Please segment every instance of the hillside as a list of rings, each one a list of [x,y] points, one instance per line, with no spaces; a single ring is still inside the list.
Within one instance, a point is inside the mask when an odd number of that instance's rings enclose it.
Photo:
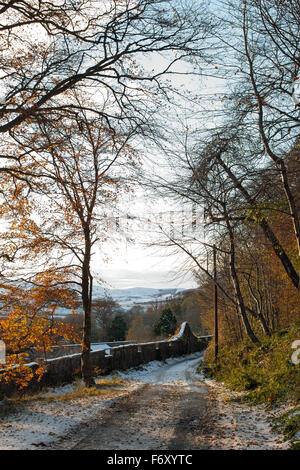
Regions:
[[[136,305],[145,304],[149,302],[158,301],[162,301],[171,296],[177,293],[186,290],[180,288],[160,289],[141,287],[136,287],[125,289],[109,289],[95,285],[93,288],[93,300],[105,297],[110,297],[118,303],[125,311]],[[56,317],[62,317],[70,314],[70,310],[62,307],[59,307],[56,311]]]

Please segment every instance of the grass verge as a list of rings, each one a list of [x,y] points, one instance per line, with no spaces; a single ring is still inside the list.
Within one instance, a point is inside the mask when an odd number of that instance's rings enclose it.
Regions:
[[[291,441],[291,449],[296,450],[300,450],[300,406],[297,406],[293,409],[285,412],[276,418],[273,419],[273,423],[272,430],[275,431],[280,431],[284,435],[285,439]]]
[[[237,401],[255,404],[264,403],[269,410],[283,404],[289,406],[289,410],[280,415],[275,421],[274,428],[283,433],[286,438],[292,442],[292,448],[300,449],[300,364],[293,363],[292,358],[293,351],[292,346],[293,342],[300,339],[300,325],[299,323],[287,329],[275,332],[272,336],[262,338],[260,345],[253,345],[246,341],[240,344],[221,347],[217,364],[213,360],[213,343],[206,351],[204,364],[199,366],[198,372],[202,372],[205,376],[222,382],[232,390],[245,392],[239,398],[233,399]]]
[[[105,378],[101,378],[100,380],[96,380],[96,383],[94,387],[86,387],[79,381],[75,382],[73,390],[65,393],[49,393],[46,389],[37,394],[19,396],[17,395],[7,399],[7,403],[11,406],[17,405],[21,406],[34,401],[46,402],[59,401],[71,401],[96,397],[106,399],[113,398],[120,395],[124,389],[130,382],[124,379],[116,378],[109,379]]]

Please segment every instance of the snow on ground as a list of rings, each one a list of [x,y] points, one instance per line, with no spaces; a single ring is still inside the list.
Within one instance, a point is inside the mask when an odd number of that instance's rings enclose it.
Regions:
[[[205,384],[210,388],[211,393],[218,416],[218,431],[215,436],[210,436],[210,439],[215,441],[216,445],[215,449],[242,450],[284,450],[288,449],[290,445],[288,441],[283,442],[283,436],[276,434],[271,431],[271,418],[279,413],[279,409],[275,409],[271,411],[267,411],[265,405],[253,405],[229,401],[232,399],[242,396],[244,392],[233,392],[228,390],[224,385],[212,380],[205,379]]]
[[[92,344],[91,346],[91,350],[94,351],[104,350],[108,351],[109,354],[111,348],[112,347],[104,343],[101,343],[97,344]]]
[[[118,398],[108,399],[104,400],[100,397],[92,397],[94,398],[79,399],[68,401],[54,400],[50,402],[34,401],[27,403],[25,408],[22,412],[9,415],[0,421],[0,450],[31,450],[37,448],[41,448],[43,444],[48,444],[58,437],[67,433],[79,424],[87,421],[97,413]],[[145,381],[155,382],[160,370],[161,374],[173,364],[177,366],[169,377],[171,381],[175,382],[177,378],[183,377],[184,364],[188,358],[193,360],[199,362],[199,352],[193,355],[177,358],[171,358],[164,362],[155,361],[146,365],[140,370],[132,370],[127,373],[125,372],[114,374],[113,377],[127,378],[134,381],[124,391],[123,396],[130,391],[137,389],[140,381]],[[72,392],[78,383],[53,388],[49,388],[45,395],[57,396]],[[33,445],[41,443],[41,447]],[[113,376],[107,376],[108,379]]]
[[[74,428],[80,423],[84,423],[95,416],[99,411],[109,405],[119,398],[105,399],[98,397],[79,399],[69,401],[51,400],[51,402],[35,401],[26,404],[26,408],[21,412],[9,415],[0,421],[0,450],[33,450],[37,448],[41,448],[50,443],[59,436],[63,436]],[[50,390],[45,395],[59,395],[70,392],[75,388],[72,384]],[[134,390],[138,386],[131,385],[122,394],[123,397],[129,391]]]
[[[231,449],[236,450],[246,449],[250,450],[254,449],[286,449],[290,446],[288,442],[283,442],[283,436],[272,433],[271,428],[270,418],[278,414],[279,410],[267,411],[264,405],[252,405],[230,401],[230,399],[242,396],[243,392],[232,392],[222,385],[213,380],[209,380],[196,373],[199,362],[203,357],[203,353],[196,353],[184,358],[183,357],[167,359],[164,364],[155,360],[141,368],[116,373],[118,377],[148,383],[155,383],[171,385],[179,385],[194,389],[200,385],[206,386],[208,395],[212,402],[212,406],[216,406],[217,418],[215,433],[207,436],[207,440],[213,444],[213,448],[220,449]],[[187,357],[189,360],[187,365]]]
[[[119,371],[111,377],[116,377],[124,378],[140,382],[147,383],[169,384],[174,383],[184,385],[188,385],[187,376],[187,369],[193,368],[195,371],[200,360],[203,356],[203,352],[198,352],[183,357],[169,358],[162,362],[160,361],[154,361],[136,368],[123,371]],[[187,368],[187,361],[190,362]]]
[[[214,431],[205,437],[214,449],[288,449],[288,442],[283,443],[281,437],[272,433],[269,418],[274,413],[267,412],[264,406],[256,406],[228,401],[241,393],[230,392],[222,385],[212,380],[208,380],[197,374],[196,370],[203,353],[195,353],[184,357],[170,358],[162,362],[154,361],[143,366],[125,371],[120,371],[105,377],[110,378],[125,378],[130,381],[126,389],[119,392],[122,396],[140,387],[142,383],[148,383],[165,384],[169,386],[185,387],[202,392],[204,398],[211,401],[210,405],[215,411],[216,418]],[[22,412],[9,415],[0,421],[0,450],[9,449],[25,450],[39,448],[33,444],[49,444],[59,436],[64,436],[79,424],[83,425],[97,413],[118,398],[106,399],[99,397],[94,397],[67,401],[61,401],[55,398],[49,402],[41,401],[28,402]],[[57,396],[73,391],[76,383],[48,390],[45,394]]]

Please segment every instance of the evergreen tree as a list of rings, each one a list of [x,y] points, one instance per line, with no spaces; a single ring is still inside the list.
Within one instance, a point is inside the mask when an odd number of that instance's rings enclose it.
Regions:
[[[176,328],[177,322],[177,320],[173,312],[170,308],[165,308],[161,313],[159,320],[155,323],[154,330],[155,334],[160,335],[170,335],[174,334]]]
[[[123,317],[121,315],[117,315],[112,321],[112,322],[108,331],[109,340],[112,341],[124,341],[126,336],[127,328],[128,330],[127,324]]]

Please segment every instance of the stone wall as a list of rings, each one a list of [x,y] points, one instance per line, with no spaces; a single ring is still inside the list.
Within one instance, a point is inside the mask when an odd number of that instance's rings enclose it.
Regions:
[[[183,323],[178,334],[171,339],[154,342],[134,344],[128,344],[110,348],[110,354],[107,350],[91,351],[91,359],[92,367],[96,369],[99,374],[106,374],[114,370],[123,370],[134,367],[156,360],[163,360],[170,357],[180,356],[204,350],[206,347],[210,338],[209,336],[196,338],[193,334],[188,324]],[[45,360],[46,371],[42,378],[41,382],[30,384],[30,390],[34,391],[46,386],[53,386],[73,381],[76,376],[80,376],[81,370],[81,353],[74,354],[52,359]],[[0,391],[7,395],[11,395],[16,388],[12,384],[0,386]],[[28,367],[37,368],[38,363],[33,363]]]
[[[52,349],[46,352],[46,358],[43,351],[36,351],[33,347],[28,353],[28,362],[33,362],[46,359],[51,359],[57,358],[78,353],[81,353],[82,345],[77,343],[78,344],[69,344],[57,346],[53,346]],[[142,341],[136,341],[116,341],[110,342],[108,341],[100,343],[92,343],[92,345],[105,344],[111,347],[130,344],[140,343]]]

